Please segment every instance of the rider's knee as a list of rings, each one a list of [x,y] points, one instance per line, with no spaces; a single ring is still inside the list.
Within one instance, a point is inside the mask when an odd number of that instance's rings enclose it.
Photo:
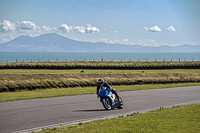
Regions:
[[[114,89],[111,90],[113,91],[111,92],[116,93],[116,90]]]

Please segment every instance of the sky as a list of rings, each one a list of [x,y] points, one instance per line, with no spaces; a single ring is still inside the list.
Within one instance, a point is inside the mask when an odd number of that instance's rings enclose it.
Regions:
[[[19,36],[24,35],[33,37],[50,33],[55,33],[74,40],[88,42],[102,42],[114,44],[139,45],[146,46],[161,46],[165,45],[172,46],[177,46],[186,44],[195,45],[200,45],[200,0],[0,0],[0,44],[7,42]]]

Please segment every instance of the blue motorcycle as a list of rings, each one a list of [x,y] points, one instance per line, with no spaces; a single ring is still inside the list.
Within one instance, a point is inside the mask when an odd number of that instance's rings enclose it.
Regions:
[[[105,86],[104,88],[102,87],[101,87],[98,93],[99,98],[100,96],[100,101],[101,101],[103,105],[106,110],[110,110],[115,108],[122,109],[123,107],[123,102],[121,98],[117,99],[117,98],[111,91],[107,91]]]

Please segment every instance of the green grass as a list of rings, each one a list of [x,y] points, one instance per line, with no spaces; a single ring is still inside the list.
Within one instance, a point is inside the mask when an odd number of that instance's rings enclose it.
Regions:
[[[58,128],[49,129],[45,129],[40,132],[43,133],[69,133],[73,132],[82,133],[102,133],[106,132],[113,133],[120,133],[124,132],[131,133],[199,133],[200,131],[200,104],[196,104],[192,105],[178,106],[176,107],[158,110],[155,110],[140,114],[141,113],[134,113],[125,117],[122,117],[124,116],[109,119],[93,121],[94,122],[81,123],[74,125],[66,126]]]
[[[86,69],[84,73],[85,74],[92,74],[101,73],[99,74],[106,73],[104,74],[112,72],[115,73],[128,73],[126,74],[133,73],[141,73],[143,71],[146,73],[200,73],[200,70],[198,69],[171,69],[155,70],[122,70],[102,69]],[[58,70],[40,69],[0,69],[0,74],[67,74],[74,73],[78,73],[83,69],[76,69]],[[82,72],[81,74],[83,74]]]
[[[96,87],[83,87],[85,88],[80,87],[76,87],[74,88],[65,88],[57,89],[59,88],[45,89],[38,89],[30,91],[26,90],[14,92],[6,92],[0,93],[0,102],[10,101],[19,100],[33,99],[40,98],[47,98],[54,97],[67,96],[78,95],[91,94],[95,94],[96,92]],[[151,85],[147,85],[121,86],[113,86],[117,91],[118,92],[122,91],[145,90],[150,89],[169,88],[173,87],[190,86],[200,86],[200,83],[184,83],[180,84],[167,84]]]

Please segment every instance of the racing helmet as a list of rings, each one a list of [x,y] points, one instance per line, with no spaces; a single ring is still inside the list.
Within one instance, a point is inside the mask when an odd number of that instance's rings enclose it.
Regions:
[[[99,79],[98,80],[98,84],[103,84],[104,82],[105,81],[101,78]]]

